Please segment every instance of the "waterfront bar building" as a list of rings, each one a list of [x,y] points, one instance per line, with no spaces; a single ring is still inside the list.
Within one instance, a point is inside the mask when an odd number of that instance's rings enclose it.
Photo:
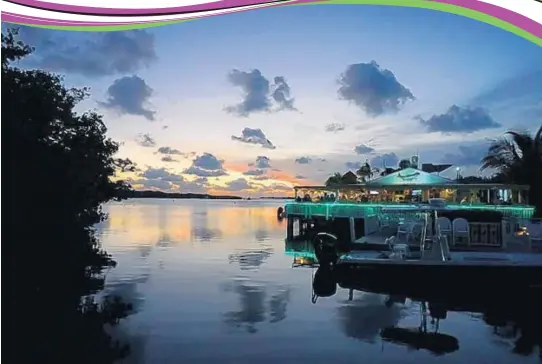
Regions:
[[[496,184],[462,184],[435,174],[412,168],[406,168],[364,183],[352,184],[340,184],[328,186],[295,186],[295,201],[287,203],[284,208],[288,221],[287,240],[298,240],[307,238],[307,230],[330,231],[336,233],[344,241],[358,242],[378,234],[385,220],[400,221],[430,203],[440,203],[439,215],[453,219],[461,216],[469,221],[471,245],[502,246],[505,237],[514,234],[522,220],[531,219],[534,213],[534,207],[528,205],[528,194],[529,186]]]
[[[439,198],[444,200],[448,208],[463,209],[477,209],[501,211],[505,215],[527,218],[531,217],[534,210],[532,206],[528,206],[528,192],[529,186],[496,184],[465,184],[417,169],[407,168],[364,183],[332,186],[294,186],[296,202],[347,204],[362,210],[369,209],[376,206],[404,205],[426,203],[431,199]]]

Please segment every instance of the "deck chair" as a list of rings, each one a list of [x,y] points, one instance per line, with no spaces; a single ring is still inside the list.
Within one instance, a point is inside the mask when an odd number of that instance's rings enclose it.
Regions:
[[[452,223],[452,245],[456,245],[457,239],[461,237],[461,243],[466,242],[470,246],[470,233],[469,224],[467,220],[463,218],[455,218]]]
[[[396,257],[401,257],[401,259],[405,258],[406,257],[410,254],[410,250],[408,244],[399,243],[394,235],[385,240],[386,244],[389,246],[391,253],[390,257],[391,256]]]
[[[412,220],[408,219],[410,220],[405,220],[404,224],[398,226],[396,237],[398,239],[403,236],[405,236],[407,242],[411,239],[417,234],[421,233],[421,231],[423,228],[423,223],[420,221]]]
[[[449,240],[452,235],[452,223],[449,218],[445,217],[439,217],[437,220],[437,226],[439,231],[442,236],[446,236],[448,240],[449,242]]]

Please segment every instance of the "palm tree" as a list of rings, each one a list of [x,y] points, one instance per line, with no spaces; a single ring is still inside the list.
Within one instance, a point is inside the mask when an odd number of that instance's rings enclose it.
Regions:
[[[397,171],[395,168],[385,167],[387,168],[385,168],[380,172],[380,176],[384,176],[388,175]]]
[[[329,186],[341,184],[342,180],[342,175],[339,173],[335,173],[335,174],[329,177],[325,183],[326,186]]]
[[[367,162],[365,162],[356,172],[356,173],[361,181],[361,182],[365,182],[373,176],[373,172],[369,163]]]
[[[542,124],[534,136],[527,132],[508,131],[504,136],[493,141],[486,156],[482,160],[481,170],[491,169],[495,169],[500,177],[508,183],[527,185],[530,187],[529,192],[529,203],[535,206],[535,216],[542,217]]]
[[[410,160],[406,159],[402,159],[399,163],[398,167],[399,167],[400,170],[405,169],[411,167],[411,163]]]

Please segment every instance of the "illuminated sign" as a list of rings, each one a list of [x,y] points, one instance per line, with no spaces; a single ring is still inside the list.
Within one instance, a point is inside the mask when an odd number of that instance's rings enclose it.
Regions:
[[[399,178],[403,181],[408,181],[410,182],[416,180],[417,178],[420,174],[419,172],[416,172],[412,173],[403,175],[400,173],[397,174],[397,178]]]

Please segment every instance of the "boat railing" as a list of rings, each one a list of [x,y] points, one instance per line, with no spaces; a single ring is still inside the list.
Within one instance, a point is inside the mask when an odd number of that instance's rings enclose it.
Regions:
[[[429,225],[429,218],[427,213],[424,213],[423,216],[423,222],[424,220],[423,228],[421,233],[420,242],[420,252],[423,257],[427,238],[427,232]]]
[[[285,211],[287,215],[294,215],[308,217],[316,216],[335,217],[351,217],[362,218],[368,215],[376,215],[381,214],[383,209],[399,209],[408,208],[427,207],[427,204],[387,202],[364,202],[342,201],[321,202],[315,201],[291,201],[286,204]],[[496,211],[500,212],[505,216],[514,217],[520,219],[527,219],[532,218],[535,208],[530,206],[516,205],[509,206],[505,205],[471,205],[449,204],[446,207],[447,210],[475,210]]]
[[[447,236],[446,234],[442,234],[438,220],[438,209],[434,209],[426,215],[430,215],[430,219],[427,217],[427,228],[430,221],[431,227],[432,235],[430,239],[432,243],[432,249],[435,249],[435,244],[438,244],[439,255],[439,259],[443,261],[448,260],[449,256],[449,248]]]

